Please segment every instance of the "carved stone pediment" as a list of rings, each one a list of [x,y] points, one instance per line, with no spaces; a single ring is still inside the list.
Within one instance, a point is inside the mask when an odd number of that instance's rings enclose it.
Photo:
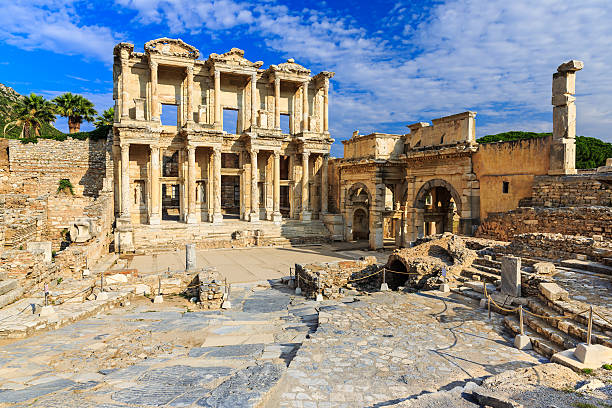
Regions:
[[[312,71],[304,67],[299,64],[295,63],[294,59],[288,59],[287,62],[276,65],[270,65],[270,69],[274,71],[289,73],[295,74],[308,75]]]
[[[213,53],[209,55],[209,60],[213,62],[217,62],[222,63],[229,65],[244,67],[251,67],[258,68],[263,65],[263,61],[252,62],[244,58],[244,50],[236,48],[232,48],[231,50],[223,54],[219,54]]]
[[[167,56],[182,57],[184,58],[197,59],[200,55],[198,50],[194,47],[186,43],[180,39],[160,38],[145,43],[144,48],[148,54],[157,54]]]

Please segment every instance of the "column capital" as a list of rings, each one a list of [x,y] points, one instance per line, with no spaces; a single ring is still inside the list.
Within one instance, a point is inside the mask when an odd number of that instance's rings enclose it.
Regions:
[[[150,59],[149,60],[149,64],[150,68],[155,68],[155,70],[158,66],[158,62],[154,60]]]
[[[119,145],[121,149],[125,149],[130,147],[130,142],[127,142],[123,141],[119,143]]]
[[[305,151],[301,153],[302,155],[302,157],[304,157],[308,158],[310,156],[310,152]]]
[[[214,153],[216,154],[220,154],[222,150],[222,148],[218,146],[215,146],[212,148]]]
[[[273,150],[273,154],[275,158],[279,158],[280,156],[280,151],[278,150]]]
[[[280,78],[276,76],[275,75],[274,80],[275,85],[278,85],[276,84],[280,85]]]
[[[149,146],[151,151],[158,150],[160,149],[160,146],[159,145],[151,144]]]
[[[186,66],[185,69],[186,73],[191,74],[193,74],[194,70],[194,67],[192,66]]]
[[[259,150],[261,149],[257,148],[252,148],[254,147],[250,148],[249,150],[251,154],[255,154],[259,153]]]

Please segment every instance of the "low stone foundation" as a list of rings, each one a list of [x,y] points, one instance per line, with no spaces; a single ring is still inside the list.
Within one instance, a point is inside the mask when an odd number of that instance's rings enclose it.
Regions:
[[[366,276],[376,273],[380,268],[376,263],[376,257],[369,256],[362,260],[346,261],[341,261],[326,263],[316,263],[303,265],[299,264],[295,264],[296,276],[303,294],[307,296],[314,296],[319,293],[328,298],[336,298],[341,296],[340,289],[350,287],[353,280],[354,285],[366,289],[378,289],[382,281],[382,275],[379,273],[367,278]]]
[[[543,233],[531,233],[516,236],[509,246],[503,251],[519,256],[540,258],[556,260],[563,259],[576,259],[577,254],[585,255],[588,260],[599,262],[604,262],[604,258],[612,258],[612,242],[579,236]]]

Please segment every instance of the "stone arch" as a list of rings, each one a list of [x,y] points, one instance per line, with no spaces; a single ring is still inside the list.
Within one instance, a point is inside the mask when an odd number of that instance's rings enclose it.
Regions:
[[[352,225],[353,235],[353,239],[359,240],[362,239],[369,239],[369,215],[367,209],[360,206],[355,208],[353,212],[353,220]]]
[[[432,179],[423,184],[417,193],[415,199],[414,204],[414,208],[419,209],[425,209],[425,202],[427,195],[427,193],[436,187],[442,187],[449,191],[457,207],[458,214],[461,214],[462,204],[461,197],[455,188],[451,184],[446,181],[442,179]]]
[[[345,235],[345,239],[349,241],[364,238],[364,233],[366,239],[370,232],[369,230],[370,210],[372,199],[371,193],[367,186],[360,182],[355,182],[347,191],[344,203]],[[356,212],[358,221],[360,221],[360,225],[358,227],[357,236],[354,236],[354,231],[353,224],[356,218]],[[363,221],[367,222],[365,228],[361,222]]]
[[[432,179],[423,184],[418,191],[414,200],[413,206],[417,211],[416,227],[418,236],[444,232],[462,232],[461,220],[458,225],[455,224],[457,217],[462,214],[462,204],[461,197],[452,184],[442,179]],[[435,202],[428,205],[426,201],[430,194],[435,195],[438,206]],[[451,207],[454,202],[454,208]]]

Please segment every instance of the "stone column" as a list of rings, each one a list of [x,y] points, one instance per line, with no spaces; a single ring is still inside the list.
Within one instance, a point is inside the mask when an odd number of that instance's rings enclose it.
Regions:
[[[257,78],[255,72],[251,77],[251,129],[253,129],[257,124],[257,111],[256,100],[257,102],[256,93],[256,84]]]
[[[302,128],[303,133],[304,132],[309,130],[309,115],[308,92],[308,86],[309,82],[304,82],[303,87],[303,101],[302,105],[303,109]]]
[[[217,69],[214,72],[214,119],[215,129],[219,129],[221,126],[221,115],[220,94],[221,94],[220,87],[220,73]]]
[[[131,195],[130,183],[129,170],[129,150],[130,146],[129,143],[124,143],[120,145],[121,151],[121,218],[129,220],[131,217],[130,213]]]
[[[222,223],[223,217],[221,211],[221,149],[218,147],[216,147],[212,156],[213,160],[213,208],[212,223]]]
[[[273,192],[273,213],[272,218],[273,222],[278,223],[282,222],[282,216],[280,212],[280,151],[274,151],[274,169]]]
[[[553,138],[550,153],[549,175],[570,174],[576,174],[575,163],[576,111],[575,102],[575,73],[583,68],[583,62],[574,60],[571,60],[559,66],[556,73],[553,74],[552,92],[553,118]]]
[[[129,61],[129,55],[127,50],[121,50],[120,58],[121,62],[121,118],[125,119],[129,119],[128,98],[129,100],[128,85]]]
[[[324,91],[323,118],[323,131],[326,132],[328,131],[328,109],[329,87],[329,79],[325,78],[324,87]]]
[[[275,122],[275,129],[280,129],[280,79],[276,77],[275,76],[274,83],[275,108],[274,112],[275,118],[274,124]]]
[[[252,148],[250,152],[251,154],[251,206],[250,221],[255,222],[259,221],[258,183],[258,171],[257,162],[258,150]]]
[[[149,60],[151,83],[151,93],[150,108],[151,120],[156,121],[160,121],[159,105],[158,98],[158,62]]]
[[[150,187],[151,195],[151,212],[149,220],[149,225],[159,225],[161,221],[160,191],[160,149],[158,146],[150,145],[150,152],[151,174],[150,180],[151,188]]]
[[[186,67],[187,90],[186,107],[185,106],[186,112],[186,120],[189,124],[193,122],[193,84],[194,70],[192,66]]]
[[[321,213],[325,215],[328,211],[328,163],[329,155],[325,154],[322,158],[323,159],[321,169]]]
[[[309,207],[309,152],[303,152],[302,155],[302,205],[300,217],[301,221],[311,221],[311,213]]]
[[[197,223],[196,210],[196,185],[195,162],[195,146],[188,146],[188,162],[187,187],[188,209],[187,213],[186,222],[190,224]]]

